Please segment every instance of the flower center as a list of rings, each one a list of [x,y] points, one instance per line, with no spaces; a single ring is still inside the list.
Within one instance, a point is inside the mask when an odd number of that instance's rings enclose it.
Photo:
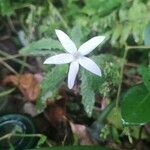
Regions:
[[[74,60],[76,60],[80,58],[81,56],[82,55],[78,52],[77,52],[73,54]]]

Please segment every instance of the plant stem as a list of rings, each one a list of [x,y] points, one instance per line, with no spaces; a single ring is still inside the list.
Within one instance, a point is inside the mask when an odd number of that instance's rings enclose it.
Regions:
[[[121,81],[119,85],[116,99],[116,105],[117,109],[119,106],[119,102],[120,96],[122,85],[123,79],[123,75],[124,67],[125,65],[128,52],[130,50],[137,49],[135,50],[139,49],[143,49],[147,50],[150,49],[150,46],[140,45],[142,46],[131,46],[125,45],[125,49],[124,53],[123,58],[124,61],[122,66],[120,72]]]
[[[130,50],[133,49],[146,49],[146,50],[150,49],[150,46],[144,45],[140,45],[142,46],[126,46],[126,49]]]
[[[17,71],[8,64],[6,62],[2,61],[1,60],[0,58],[0,64],[4,65],[6,68],[15,74],[18,75]]]
[[[7,60],[14,59],[21,56],[22,55],[17,54],[15,55],[10,56],[3,58],[1,58],[1,60],[6,61]]]
[[[12,137],[37,137],[41,138],[46,135],[38,134],[15,134],[12,132],[13,133],[9,133],[1,137],[0,136],[0,141],[4,140],[5,139],[10,139]],[[46,139],[45,143],[46,142],[48,146],[52,146]]]
[[[22,74],[24,70],[25,66],[24,64],[26,63],[27,57],[28,56],[23,56],[23,62],[25,63],[23,63],[19,72],[19,74]]]
[[[19,59],[16,57],[22,57],[20,56],[25,57],[25,55],[19,54],[11,55],[1,50],[0,49],[0,54],[4,56],[4,58],[1,58],[0,56],[0,61],[4,61],[12,59],[12,61],[13,61],[22,65],[23,66],[28,67],[26,68],[32,69],[32,66],[27,63],[26,62]]]
[[[121,81],[119,85],[117,95],[116,102],[116,106],[118,109],[119,105],[119,102],[121,90],[122,87],[123,75],[124,68],[126,61],[127,54],[129,49],[127,48],[129,47],[126,47],[124,52],[123,59],[123,63],[120,71],[120,75]]]

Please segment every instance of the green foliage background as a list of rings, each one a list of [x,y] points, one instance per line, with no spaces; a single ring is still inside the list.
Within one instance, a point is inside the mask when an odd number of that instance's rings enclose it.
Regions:
[[[116,87],[120,84],[121,80],[120,74],[120,70],[125,60],[118,58],[112,54],[122,57],[123,52],[126,45],[137,45],[143,43],[144,35],[144,31],[149,21],[149,16],[150,2],[147,0],[133,0],[129,1],[125,0],[93,0],[95,1],[87,0],[56,0],[58,1],[51,0],[39,1],[37,2],[33,0],[27,1],[23,0],[19,1],[11,0],[0,0],[0,10],[1,20],[6,17],[10,23],[10,21],[17,20],[21,26],[20,25],[20,30],[24,32],[25,35],[24,39],[20,37],[22,44],[26,41],[25,47],[20,50],[20,53],[24,55],[32,55],[41,56],[53,55],[64,50],[56,39],[56,35],[54,33],[54,29],[59,28],[67,32],[72,38],[78,46],[83,42],[95,35],[105,35],[109,43],[109,47],[104,45],[102,49],[103,49],[104,53],[109,52],[109,55],[104,54],[99,56],[100,52],[100,48],[93,54],[98,55],[92,58],[96,59],[103,72],[103,77],[99,80],[92,76],[87,73],[87,77],[80,77],[84,81],[81,85],[81,92],[83,95],[83,105],[89,107],[90,105],[90,110],[86,110],[91,116],[94,101],[89,99],[94,99],[94,91],[99,93],[106,97],[110,97],[111,89]],[[87,92],[84,87],[89,87],[91,92]],[[89,78],[90,83],[85,82],[86,78]],[[46,101],[47,95],[45,99],[41,98],[42,101]],[[3,23],[0,29],[4,28]],[[42,83],[45,87],[46,83]],[[112,50],[110,52],[107,48]],[[90,93],[89,96],[85,94]],[[144,37],[147,39],[149,37]],[[43,86],[41,86],[44,90]]]
[[[118,108],[118,101],[121,100],[121,111],[117,109],[117,113],[119,113],[120,120],[122,119],[126,125],[140,125],[150,121],[149,113],[150,113],[149,107],[150,91],[150,54],[149,50],[150,40],[150,0],[41,0],[37,1],[33,0],[19,0],[21,1],[13,0],[0,0],[0,24],[1,22],[0,32],[5,28],[5,22],[9,22],[8,23],[24,47],[19,52],[19,54],[46,58],[49,56],[54,55],[63,51],[62,47],[58,41],[54,31],[56,28],[61,29],[71,37],[78,47],[84,42],[95,35],[106,35],[106,40],[102,46],[97,48],[93,53],[91,58],[97,63],[102,70],[103,77],[99,78],[94,76],[82,68],[80,71],[79,77],[81,81],[80,88],[80,93],[82,96],[82,103],[88,116],[92,116],[93,109],[95,102],[95,94],[100,94],[104,99],[109,99],[109,103],[117,99],[116,104]],[[43,65],[43,69],[45,72],[45,78],[41,84],[41,92],[37,101],[37,105],[40,110],[44,110],[48,98],[52,99],[57,95],[58,89],[65,80],[67,76],[68,66],[50,67],[48,68]],[[121,91],[121,87],[123,80],[123,69],[128,59],[139,64],[138,73],[141,74],[142,83],[128,89],[124,89],[123,94]],[[18,30],[23,31],[24,36],[18,34]],[[137,51],[141,54],[140,58],[136,56]],[[18,26],[18,29],[14,29],[14,26]],[[13,26],[12,21],[16,23]]]

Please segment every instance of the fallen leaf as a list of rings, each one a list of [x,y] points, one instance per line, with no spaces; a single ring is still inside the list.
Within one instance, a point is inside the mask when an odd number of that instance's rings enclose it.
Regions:
[[[15,75],[8,75],[3,81],[4,84],[12,84],[18,87],[22,94],[30,101],[35,101],[39,93],[40,89],[39,82],[40,82],[36,77],[36,76],[30,73],[25,73],[27,74],[17,75],[19,76]]]
[[[67,122],[66,118],[65,105],[65,99],[63,98],[58,99],[60,100],[51,101],[47,103],[47,106],[44,112],[45,115],[47,119],[51,122],[54,127],[56,127],[60,124],[62,123],[66,123]]]

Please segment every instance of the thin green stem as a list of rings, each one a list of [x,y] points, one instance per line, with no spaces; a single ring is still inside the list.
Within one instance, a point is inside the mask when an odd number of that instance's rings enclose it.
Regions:
[[[150,49],[150,46],[144,45],[140,45],[142,46],[126,46],[126,49],[130,50],[133,49],[145,49],[146,50]]]
[[[121,90],[122,86],[123,78],[124,67],[126,62],[127,56],[129,50],[132,50],[137,49],[135,50],[139,49],[143,49],[146,50],[150,49],[150,46],[144,46],[146,45],[138,46],[130,46],[126,45],[125,48],[124,54],[123,57],[123,61],[124,61],[120,71],[120,75],[121,81],[118,88],[116,100],[116,105],[117,109],[119,106],[119,102]]]
[[[2,60],[12,59],[18,57],[25,56],[21,54],[13,54],[13,55],[8,53],[3,50],[0,49],[0,55],[4,55],[2,56],[7,58],[3,58]]]
[[[13,133],[9,133],[1,137],[0,136],[0,141],[1,141],[5,139],[10,139],[12,137],[42,137],[44,135],[40,134],[15,134],[12,132]]]
[[[7,139],[10,139],[12,137],[37,137],[41,138],[46,135],[38,134],[15,134],[12,132],[13,133],[9,133],[1,137],[0,136],[0,141]],[[45,143],[46,142],[48,146],[52,146],[46,139]]]
[[[18,54],[10,56],[4,58],[0,58],[3,62],[4,61],[12,59],[17,59],[15,58],[22,56]]]
[[[25,65],[27,58],[27,56],[24,56],[23,59],[24,65],[23,63],[19,72],[21,75],[23,72],[25,67],[24,63]]]
[[[129,49],[126,47],[124,52],[123,59],[123,63],[120,71],[120,75],[121,81],[119,85],[117,95],[116,102],[116,106],[118,109],[119,105],[119,102],[121,90],[122,86],[123,76],[124,67],[126,62],[126,59],[128,52]]]
[[[4,58],[1,58],[0,56],[0,61],[4,61],[12,59],[12,61],[13,61],[22,65],[23,66],[28,67],[26,68],[32,69],[32,66],[27,63],[26,62],[19,59],[17,57],[25,56],[26,55],[19,54],[11,55],[1,50],[0,49],[0,54],[3,55]]]

